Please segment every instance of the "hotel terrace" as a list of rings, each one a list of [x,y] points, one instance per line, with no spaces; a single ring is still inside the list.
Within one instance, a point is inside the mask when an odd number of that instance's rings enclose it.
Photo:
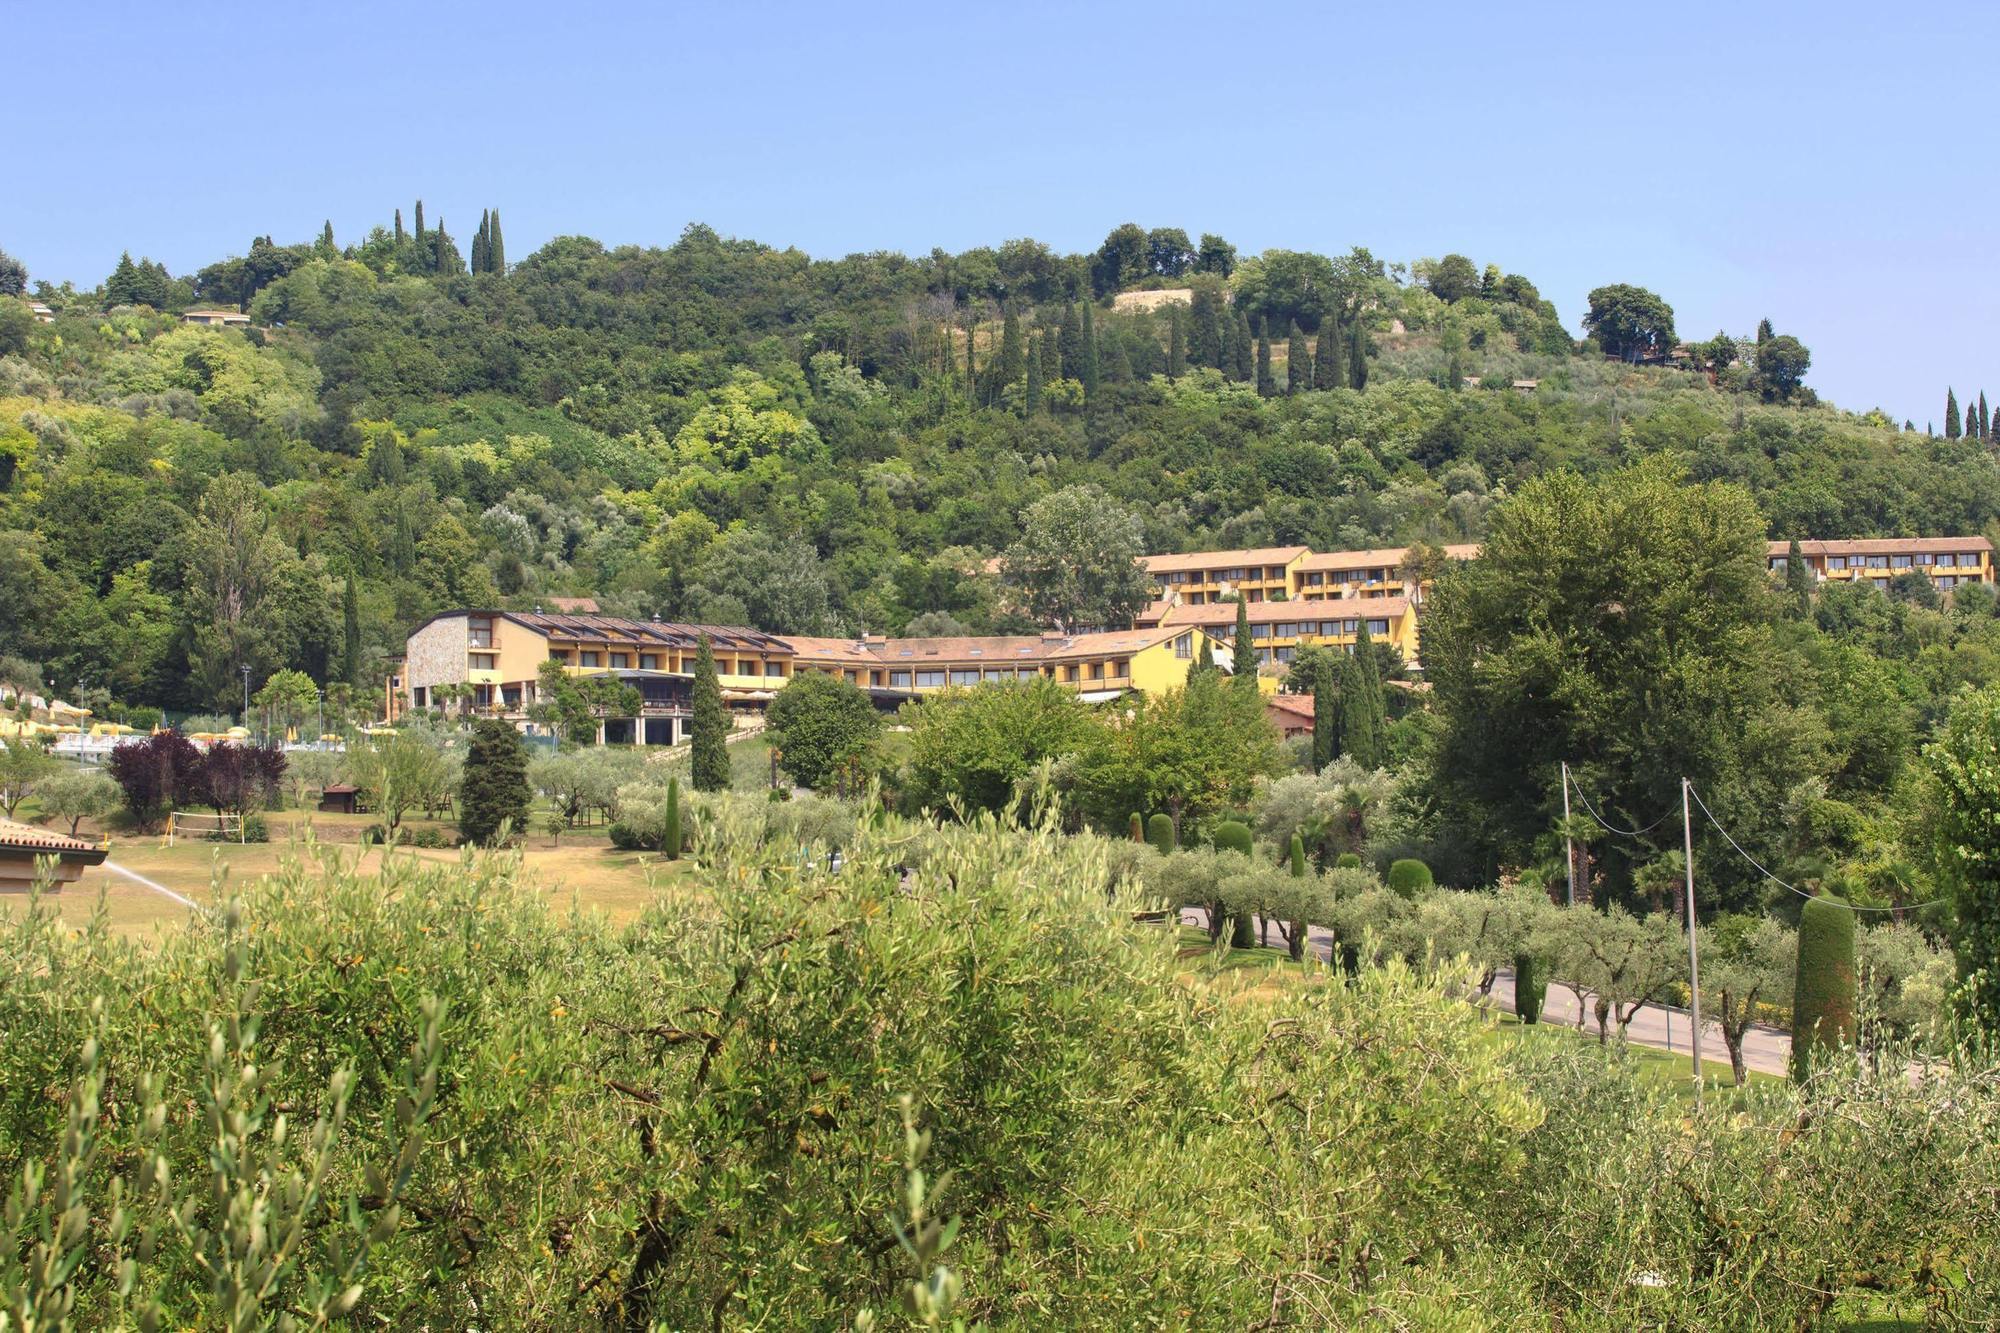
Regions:
[[[1992,545],[1985,537],[1800,541],[1801,554],[1818,582],[1837,581],[1859,582],[1866,580],[1882,591],[1896,576],[1912,573],[1928,576],[1939,591],[1947,592],[1965,583],[1994,583]],[[1789,541],[1770,541],[1766,559],[1771,572],[1784,574],[1789,562]]]
[[[1357,598],[1337,605],[1324,600],[1268,601],[1247,606],[1253,650],[1259,667],[1291,663],[1300,644],[1318,642],[1351,650],[1365,622],[1372,641],[1392,644],[1413,667],[1417,665],[1418,633],[1416,606],[1410,599],[1398,596]],[[1208,603],[1196,606],[1156,602],[1141,613],[1140,623],[1164,629],[1195,626],[1221,642],[1233,639],[1237,607],[1232,603]]]

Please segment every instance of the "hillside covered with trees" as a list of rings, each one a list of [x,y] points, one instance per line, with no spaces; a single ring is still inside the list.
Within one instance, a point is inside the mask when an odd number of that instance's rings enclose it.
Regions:
[[[23,301],[0,301],[0,640],[66,691],[84,682],[128,705],[213,709],[283,667],[371,689],[410,625],[439,607],[587,594],[614,611],[805,632],[1016,627],[983,564],[1018,538],[1023,508],[1065,486],[1095,485],[1154,550],[1299,542],[1323,549],[1482,539],[1494,503],[1550,470],[1597,471],[1672,452],[1695,478],[1742,482],[1776,537],[1982,532],[2000,515],[2000,471],[1985,448],[1976,400],[1944,439],[1821,405],[1802,383],[1810,354],[1782,332],[1680,343],[1667,299],[1621,283],[1595,291],[1579,344],[1528,278],[1458,256],[1389,265],[1360,247],[1338,257],[1279,250],[1242,256],[1222,237],[1121,225],[1094,254],[1064,255],[1029,239],[954,255],[863,254],[825,261],[692,227],[666,249],[614,248],[568,236],[510,263],[497,210],[486,212],[465,248],[418,207],[357,242],[254,243],[187,276],[125,255],[97,291],[33,286],[53,317],[40,323]],[[247,330],[186,326],[188,308],[246,310]],[[0,262],[0,289],[28,295],[29,273]],[[1156,305],[1130,297],[1157,289],[1186,294]]]

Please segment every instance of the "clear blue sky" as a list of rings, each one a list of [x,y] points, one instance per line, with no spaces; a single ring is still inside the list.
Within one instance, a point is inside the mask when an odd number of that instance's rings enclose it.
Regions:
[[[1810,383],[1841,405],[1941,423],[1944,386],[1999,396],[2000,178],[1989,68],[2000,45],[2000,7],[1990,3],[1619,5],[880,5],[359,4],[348,6],[77,3],[9,7],[10,100],[0,242],[38,277],[94,285],[127,247],[181,273],[246,247],[253,234],[305,240],[329,217],[344,244],[418,197],[462,239],[488,204],[502,208],[511,258],[565,232],[621,243],[668,244],[688,221],[825,256],[866,249],[955,250],[1029,234],[1066,251],[1092,248],[1120,221],[1221,232],[1247,253],[1273,246],[1339,253],[1357,243],[1400,261],[1455,250],[1531,277],[1575,329],[1590,287],[1629,280],[1666,297],[1685,336],[1749,332],[1763,315],[1813,349]]]

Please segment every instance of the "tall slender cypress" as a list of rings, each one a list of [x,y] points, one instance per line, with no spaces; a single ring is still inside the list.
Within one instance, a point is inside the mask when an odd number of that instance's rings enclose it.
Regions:
[[[1234,337],[1232,342],[1234,366],[1233,378],[1239,382],[1251,382],[1255,377],[1255,362],[1257,339],[1252,331],[1247,311],[1238,309],[1236,316]]]
[[[726,746],[730,723],[728,710],[722,698],[716,664],[709,635],[700,636],[692,685],[691,712],[691,743],[692,781],[697,791],[725,791],[730,786],[730,761]]]
[[[1983,390],[1979,394],[1977,410],[1979,418],[1979,437],[1983,440],[1992,440],[1989,409],[1986,396]]]
[[[322,234],[320,240],[322,248],[329,253],[337,253],[333,229],[329,218],[324,222]]]
[[[1948,388],[1945,415],[1944,435],[1946,439],[1958,439],[1961,434],[1960,413],[1954,390]]]
[[[1083,359],[1082,350],[1082,328],[1077,305],[1065,302],[1062,322],[1058,334],[1059,367],[1061,378],[1081,380]]]
[[[1181,306],[1177,303],[1169,307],[1169,328],[1166,376],[1171,380],[1176,380],[1185,372],[1187,359],[1185,331],[1185,324]]]
[[[1336,317],[1331,312],[1323,317],[1316,340],[1314,360],[1314,387],[1321,390],[1337,389],[1343,386],[1345,375],[1345,350]]]
[[[1788,596],[1792,599],[1799,618],[1803,619],[1810,615],[1812,592],[1814,581],[1813,573],[1804,557],[1800,542],[1793,538],[1788,547],[1785,583]]]
[[[1319,653],[1313,677],[1313,764],[1315,771],[1322,770],[1340,756],[1341,720],[1340,710],[1341,696],[1340,681],[1347,659],[1329,650]]]
[[[1288,357],[1286,391],[1288,395],[1297,395],[1312,387],[1312,362],[1308,353],[1306,339],[1295,320],[1290,323],[1288,342]]]
[[[496,207],[490,211],[487,251],[487,272],[504,275],[507,270],[504,243],[502,236],[500,216]]]
[[[397,207],[394,212],[394,240],[399,246],[407,239],[400,207]]]
[[[1205,285],[1195,289],[1189,312],[1187,344],[1187,355],[1192,364],[1225,371],[1228,363],[1224,359],[1225,346],[1220,298]]]
[[[416,202],[414,213],[414,229],[413,238],[418,252],[420,264],[426,261],[429,256],[426,246],[426,232],[422,202],[419,198]]]
[[[1022,378],[1025,368],[1025,357],[1021,325],[1017,314],[1010,304],[1005,314],[999,368],[1000,384],[1003,389],[1014,384]]]
[[[1253,699],[1258,694],[1258,660],[1248,612],[1248,602],[1240,591],[1237,596],[1234,637],[1232,648],[1233,663],[1232,686],[1240,694]]]
[[[1081,335],[1082,379],[1086,401],[1095,399],[1101,378],[1100,364],[1100,353],[1094,326],[1094,318],[1091,304],[1086,302],[1082,304],[1081,321]]]
[[[975,348],[977,319],[969,310],[966,328],[967,350],[965,371],[968,395],[976,400],[978,393],[977,369]]]
[[[1349,345],[1350,355],[1348,371],[1348,385],[1357,391],[1365,389],[1368,375],[1366,348],[1366,332],[1358,317],[1351,327]]]
[[[1256,393],[1262,397],[1275,396],[1276,388],[1271,361],[1271,351],[1267,323],[1260,318],[1255,327],[1255,349],[1256,360],[1255,373]]]
[[[488,227],[488,213],[483,209],[478,228],[471,243],[469,258],[469,269],[475,274],[485,271]]]
[[[1352,661],[1348,671],[1348,688],[1342,701],[1342,750],[1365,768],[1378,768],[1383,764],[1382,731],[1385,721],[1379,666],[1364,615],[1360,620]]]
[[[1061,377],[1060,348],[1057,328],[1044,328],[1039,335],[1042,379],[1045,386],[1049,383]]]
[[[1026,377],[1023,416],[1033,417],[1040,409],[1042,393],[1042,349],[1040,345],[1046,335],[1038,335],[1033,341],[1026,359]]]
[[[1236,333],[1236,323],[1232,316],[1225,312],[1218,320],[1218,325],[1215,368],[1227,379],[1237,378]]]

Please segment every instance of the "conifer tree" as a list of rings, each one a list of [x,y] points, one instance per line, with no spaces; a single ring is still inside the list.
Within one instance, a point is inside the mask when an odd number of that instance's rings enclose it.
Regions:
[[[1057,329],[1043,329],[1039,335],[1042,378],[1044,386],[1060,377],[1061,371]]]
[[[1788,595],[1793,599],[1800,619],[1810,615],[1812,590],[1814,581],[1812,571],[1805,558],[1799,540],[1793,539],[1788,546],[1785,583]]]
[[[455,244],[447,234],[442,216],[440,216],[437,225],[433,230],[433,243],[432,272],[444,274],[457,273],[462,264]]]
[[[419,264],[427,263],[431,255],[428,249],[422,201],[418,199],[415,206],[413,239],[417,250]]]
[[[1190,307],[1187,352],[1189,361],[1194,365],[1226,370],[1228,363],[1224,360],[1225,344],[1219,297],[1205,285],[1195,289]]]
[[[977,324],[976,317],[969,310],[966,328],[967,350],[965,371],[968,396],[976,400],[978,395],[978,385],[975,342]]]
[[[1341,703],[1342,750],[1365,768],[1380,768],[1384,762],[1383,731],[1386,720],[1378,663],[1365,617],[1360,620],[1351,664],[1347,673],[1348,689],[1344,691]]]
[[[1092,307],[1089,302],[1083,302],[1081,316],[1081,375],[1086,401],[1096,398],[1101,376],[1100,365],[1100,352],[1095,331]]]
[[[1317,336],[1314,359],[1314,387],[1320,390],[1329,390],[1342,387],[1345,367],[1345,351],[1336,318],[1330,311],[1323,319]]]
[[[727,707],[722,699],[718,675],[710,638],[704,634],[700,638],[692,686],[691,713],[691,742],[692,782],[696,790],[708,792],[726,790],[730,784],[730,761],[727,749],[727,738],[731,725]]]
[[[1042,344],[1046,335],[1037,335],[1031,344],[1026,363],[1026,380],[1024,396],[1024,416],[1032,417],[1040,410],[1042,395]]]
[[[322,250],[330,255],[337,254],[337,247],[335,241],[334,232],[329,218],[324,223],[320,243]]]
[[[340,674],[342,679],[351,684],[358,684],[360,677],[360,662],[362,647],[359,614],[359,600],[357,580],[350,569],[346,577],[343,601],[343,648]]]
[[[1358,391],[1365,389],[1368,375],[1366,355],[1366,332],[1358,318],[1350,330],[1349,350],[1350,354],[1347,380],[1350,387]]]
[[[1177,380],[1186,370],[1186,358],[1185,323],[1180,306],[1176,303],[1169,307],[1169,332],[1166,375],[1170,380]]]
[[[1021,325],[1011,304],[1006,311],[1003,324],[1002,343],[999,365],[999,383],[1003,390],[1019,381],[1024,374],[1024,352]]]
[[[1240,694],[1253,698],[1258,694],[1258,660],[1250,623],[1247,598],[1238,592],[1232,653],[1234,669],[1230,685]]]
[[[1298,395],[1311,387],[1312,364],[1304,335],[1295,320],[1290,323],[1288,342],[1288,358],[1286,391],[1288,395]]]
[[[483,210],[480,222],[472,241],[469,256],[469,269],[475,274],[485,271],[488,221],[488,213]]]
[[[1063,320],[1058,333],[1059,365],[1061,378],[1081,380],[1083,364],[1083,335],[1077,305],[1065,303]]]
[[[1329,651],[1320,654],[1313,678],[1313,764],[1315,771],[1322,770],[1340,756],[1342,684],[1349,659]]]
[[[399,247],[407,239],[400,207],[396,207],[394,214],[394,239]]]
[[[104,286],[104,303],[106,310],[121,305],[139,304],[142,295],[143,281],[138,269],[127,251],[121,253],[121,257]]]
[[[1218,324],[1217,362],[1216,367],[1226,379],[1235,379],[1237,375],[1236,336],[1237,331],[1235,320],[1225,312]]]
[[[1948,388],[1944,430],[1945,438],[1949,440],[1960,438],[1961,433],[1959,407],[1953,390]]]
[[[1205,633],[1202,637],[1200,650],[1189,675],[1190,680],[1202,675],[1211,675],[1217,670],[1212,649],[1212,641]]]
[[[1978,397],[1979,437],[1983,440],[1992,440],[1989,409],[1986,395],[1982,389]]]
[[[396,507],[396,518],[388,553],[388,560],[391,568],[398,576],[412,573],[416,558],[416,541],[407,508],[399,502]]]
[[[503,275],[507,272],[504,244],[502,237],[500,218],[497,208],[491,210],[488,231],[487,258],[487,271],[497,274]]]
[[[1276,388],[1272,369],[1270,344],[1266,322],[1260,319],[1255,327],[1255,381],[1257,394],[1261,397],[1275,396]]]
[[[1234,366],[1232,377],[1239,382],[1251,382],[1255,376],[1255,367],[1257,338],[1252,332],[1247,311],[1239,310],[1236,316],[1234,333],[1232,343]]]
[[[1760,320],[1756,330],[1755,341],[1760,346],[1768,341],[1774,334],[1773,326],[1769,317]]]
[[[526,834],[531,796],[526,748],[519,732],[503,719],[489,718],[476,722],[467,748],[460,788],[460,833],[466,841],[475,845],[491,844],[505,830],[516,836]]]

